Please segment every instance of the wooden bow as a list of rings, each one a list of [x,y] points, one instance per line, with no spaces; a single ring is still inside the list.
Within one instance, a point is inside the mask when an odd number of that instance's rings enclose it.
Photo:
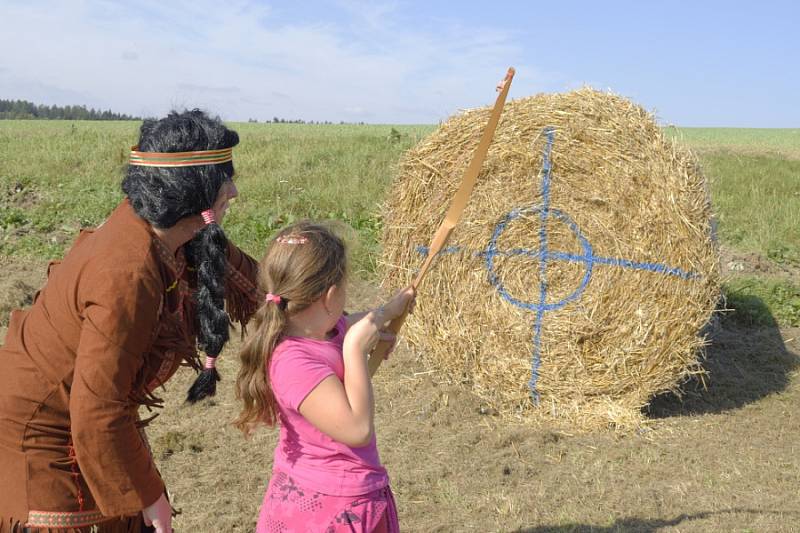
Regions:
[[[498,84],[497,89],[499,93],[487,124],[483,132],[481,139],[465,172],[460,185],[454,196],[445,218],[434,235],[429,248],[428,254],[415,279],[411,285],[416,291],[430,268],[435,257],[445,246],[453,230],[461,217],[469,199],[486,156],[499,120],[515,72],[514,68],[510,66],[503,81]],[[385,341],[379,343],[370,356],[368,363],[370,375],[374,375],[391,347],[392,343]],[[400,316],[391,321],[389,325],[389,330],[396,334],[400,331],[407,315],[407,311]]]

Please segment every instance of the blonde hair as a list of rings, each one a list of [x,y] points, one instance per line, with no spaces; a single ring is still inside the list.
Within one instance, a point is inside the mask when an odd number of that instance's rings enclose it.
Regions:
[[[236,380],[236,396],[243,404],[241,411],[233,424],[247,436],[261,423],[274,427],[277,421],[277,410],[276,401],[267,374],[274,349],[280,341],[286,327],[288,317],[307,308],[324,294],[330,287],[342,283],[346,274],[346,256],[344,242],[327,227],[307,221],[301,221],[282,230],[272,241],[259,265],[259,286],[264,292],[280,296],[280,303],[265,301],[253,317],[253,327],[239,353],[241,365]]]

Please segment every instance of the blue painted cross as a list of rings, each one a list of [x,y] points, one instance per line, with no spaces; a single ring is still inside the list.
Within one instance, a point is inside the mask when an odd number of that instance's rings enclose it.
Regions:
[[[536,388],[541,360],[541,335],[545,312],[561,309],[569,303],[579,298],[589,284],[595,264],[615,266],[630,269],[648,271],[681,278],[686,280],[700,277],[699,274],[657,263],[639,262],[626,259],[595,255],[591,245],[571,218],[560,210],[550,207],[551,153],[555,132],[553,128],[545,128],[544,133],[547,140],[543,156],[542,205],[514,209],[503,217],[496,226],[486,249],[476,255],[484,257],[489,280],[503,299],[515,306],[533,311],[537,314],[534,329],[534,346],[531,367],[531,377],[528,384],[534,402],[538,404],[539,396]],[[507,291],[495,270],[495,259],[499,256],[509,257],[516,256],[525,256],[539,260],[540,283],[538,302],[525,302],[514,297]],[[585,264],[585,272],[578,288],[560,301],[547,303],[547,281],[546,274],[548,262],[563,261]],[[520,248],[504,251],[498,250],[497,243],[499,238],[512,222],[523,215],[538,215],[540,220],[538,249],[533,250]],[[549,218],[553,218],[565,224],[581,243],[582,253],[578,255],[550,250],[548,245],[547,222]],[[460,252],[460,247],[448,247],[439,254]],[[420,253],[427,255],[428,251],[427,247],[417,247]]]

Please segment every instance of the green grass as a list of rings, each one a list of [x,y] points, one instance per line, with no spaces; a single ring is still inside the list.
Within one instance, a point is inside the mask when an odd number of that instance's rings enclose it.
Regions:
[[[236,124],[242,140],[240,148],[236,150],[237,180],[241,195],[225,224],[232,240],[260,254],[266,240],[275,229],[297,218],[334,219],[342,221],[354,230],[348,239],[358,271],[374,272],[378,239],[380,234],[382,201],[395,172],[395,165],[403,152],[418,142],[432,128],[411,126],[356,126],[272,125]]]
[[[232,206],[224,224],[229,237],[254,256],[261,257],[268,237],[278,228],[298,218],[335,219],[343,222],[344,233],[351,247],[355,271],[368,276],[374,271],[381,225],[381,208],[401,154],[433,130],[435,126],[232,124],[242,138],[235,157],[240,198]],[[138,122],[0,121],[0,254],[46,259],[61,257],[81,227],[98,225],[122,198],[119,186],[130,146],[137,142]],[[683,129],[667,128],[667,133],[680,136],[690,147],[699,151],[704,170],[710,179],[713,205],[719,221],[719,234],[722,244],[741,253],[755,253],[783,265],[800,266],[800,130]],[[737,309],[748,309],[746,295],[762,299],[782,324],[794,323],[795,287],[779,281],[735,282],[726,288]]]
[[[723,151],[750,154],[758,153],[774,155],[795,159],[800,159],[800,129],[793,129],[733,128],[686,128],[666,127],[665,132],[670,136],[676,138],[701,154],[711,151]]]
[[[119,185],[122,169],[127,157],[127,150],[135,141],[139,123],[123,122],[100,123],[94,122],[40,121],[0,121],[0,228],[2,232],[0,250],[1,254],[52,258],[59,257],[80,227],[96,225],[103,220],[122,197]]]
[[[731,318],[748,326],[757,326],[772,327],[776,325],[793,326],[800,326],[800,285],[788,280],[747,276],[743,276],[732,279],[725,284],[723,289],[726,297],[728,308],[736,311]]]
[[[800,263],[800,160],[796,161],[761,155],[743,155],[719,153],[709,153],[702,157],[704,171],[711,181],[713,206],[718,219],[720,242],[734,249],[746,252],[753,252],[779,263]]]
[[[283,225],[299,218],[339,219],[353,230],[344,232],[350,244],[356,271],[373,272],[380,225],[381,204],[401,153],[418,142],[432,127],[428,126],[233,124],[242,139],[235,156],[240,198],[231,208],[225,222],[226,231],[232,239],[256,257],[260,257],[270,233]],[[122,198],[119,188],[129,147],[137,142],[138,122],[0,121],[0,254],[52,258],[61,256],[80,227],[99,225]]]

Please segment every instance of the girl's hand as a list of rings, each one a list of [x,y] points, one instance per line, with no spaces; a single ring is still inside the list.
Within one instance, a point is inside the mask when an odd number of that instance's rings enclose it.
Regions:
[[[409,313],[413,311],[416,295],[415,290],[410,286],[398,292],[382,307],[368,312],[355,322],[350,325],[345,336],[344,342],[345,346],[356,349],[358,353],[365,354],[371,353],[380,341],[392,342],[392,350],[397,336],[385,327],[387,323],[403,314],[407,308]],[[349,315],[354,319],[360,315]]]
[[[347,353],[354,349],[359,353],[365,355],[371,352],[380,340],[381,336],[380,330],[382,323],[378,322],[380,313],[374,311],[368,313],[354,324],[350,326],[345,335],[344,341],[344,352]]]
[[[416,291],[411,285],[399,291],[381,308],[377,311],[383,315],[376,318],[380,323],[380,342],[389,342],[390,345],[383,355],[384,359],[388,359],[396,346],[396,334],[388,326],[391,321],[407,312],[412,313],[416,303]]]
[[[156,533],[172,533],[171,525],[172,509],[170,504],[167,499],[166,494],[162,494],[158,500],[146,508],[142,512],[145,525],[155,528]]]
[[[390,321],[402,315],[406,312],[412,313],[416,303],[416,291],[411,285],[397,292],[382,308],[383,315],[382,320],[386,322]]]

